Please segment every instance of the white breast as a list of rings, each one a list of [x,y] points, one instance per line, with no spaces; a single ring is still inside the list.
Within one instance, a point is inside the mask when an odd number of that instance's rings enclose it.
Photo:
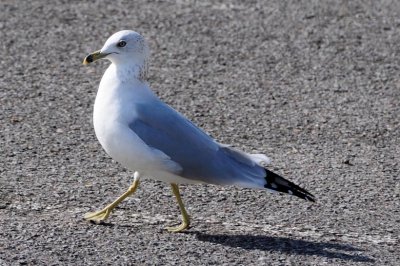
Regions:
[[[114,65],[111,65],[106,71],[101,81],[95,101],[93,119],[95,132],[98,139],[105,151],[114,159],[129,169],[136,171],[144,171],[151,166],[152,168],[157,167],[157,162],[154,162],[154,156],[148,146],[129,128],[129,123],[135,118],[135,103],[145,100],[152,95],[148,92],[145,84],[134,83],[130,82],[121,82],[117,75]]]

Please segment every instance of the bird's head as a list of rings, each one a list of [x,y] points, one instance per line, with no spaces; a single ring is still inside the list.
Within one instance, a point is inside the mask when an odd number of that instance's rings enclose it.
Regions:
[[[143,65],[146,63],[148,56],[148,49],[147,44],[143,36],[138,33],[134,31],[128,30],[124,30],[118,32],[114,34],[108,38],[101,50],[96,51],[88,55],[84,59],[83,64],[86,65],[95,61],[103,58],[108,59],[113,63],[117,65],[126,64],[130,64]]]

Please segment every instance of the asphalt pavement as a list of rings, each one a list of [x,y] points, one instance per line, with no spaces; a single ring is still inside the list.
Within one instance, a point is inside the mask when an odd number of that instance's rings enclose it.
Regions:
[[[1,0],[0,8],[0,265],[398,265],[400,261],[400,44],[400,1],[193,1],[83,1],[77,0],[33,1]],[[192,227],[184,233],[170,234],[163,228],[180,222],[179,211],[168,184],[144,179],[136,194],[121,204],[104,225],[94,225],[83,220],[83,214],[103,207],[125,191],[133,181],[133,173],[111,160],[96,139],[92,124],[93,104],[100,79],[109,62],[103,61],[83,67],[84,56],[100,48],[111,34],[122,29],[136,30],[147,38],[151,51],[149,83],[159,97],[189,118],[219,141],[250,152],[265,153],[273,159],[270,169],[301,185],[318,197],[314,204],[287,195],[271,194],[266,191],[207,185],[181,186],[183,198],[192,219]]]

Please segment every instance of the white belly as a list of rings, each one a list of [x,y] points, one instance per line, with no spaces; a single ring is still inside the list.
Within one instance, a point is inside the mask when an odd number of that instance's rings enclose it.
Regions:
[[[99,104],[96,100],[94,115],[94,126],[96,135],[104,150],[116,161],[120,163],[125,167],[133,171],[138,171],[143,177],[171,183],[187,184],[190,183],[200,183],[197,181],[183,178],[175,174],[173,170],[169,168],[169,165],[166,166],[165,162],[162,157],[147,145],[128,127],[126,123],[121,123],[118,117],[114,117],[113,114],[116,114],[115,110],[111,110],[106,106]],[[116,105],[107,105],[111,107]]]
[[[120,92],[108,82],[101,81],[94,107],[93,122],[96,135],[100,143],[104,149],[113,159],[132,171],[137,171],[146,177],[167,182],[183,183],[192,182],[176,175],[174,162],[170,161],[166,155],[159,151],[156,151],[147,145],[129,128],[129,124],[136,115],[134,106],[136,102],[143,101],[143,97],[144,92],[129,90]]]
[[[96,98],[94,106],[93,122],[96,135],[103,148],[113,159],[132,171],[138,171],[142,176],[171,183],[198,183],[198,181],[187,179],[179,176],[182,170],[181,166],[162,152],[146,145],[135,133],[129,126],[135,119],[139,119],[136,112],[136,105],[152,101],[156,102],[160,100],[151,91],[146,84],[136,79],[129,79],[130,73],[121,73],[128,75],[121,79],[121,74],[112,63],[103,75]]]

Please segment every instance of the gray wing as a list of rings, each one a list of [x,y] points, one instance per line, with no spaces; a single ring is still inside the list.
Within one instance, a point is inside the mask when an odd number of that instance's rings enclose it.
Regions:
[[[149,146],[161,151],[167,155],[175,162],[180,165],[182,169],[179,175],[186,178],[214,184],[232,184],[240,182],[247,177],[251,179],[255,178],[258,179],[265,176],[265,170],[248,157],[243,153],[221,145],[216,142],[209,136],[180,114],[169,106],[158,101],[147,103],[143,103],[136,105],[137,116],[129,125],[132,130]]]

